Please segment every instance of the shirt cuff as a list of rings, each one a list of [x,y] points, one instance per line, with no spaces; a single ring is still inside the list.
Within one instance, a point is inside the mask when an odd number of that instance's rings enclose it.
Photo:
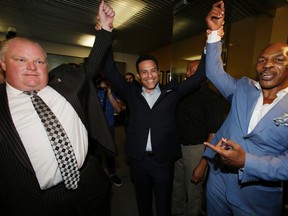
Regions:
[[[212,43],[216,42],[221,41],[221,38],[218,34],[218,30],[213,30],[209,35],[208,33],[207,39],[207,43]]]

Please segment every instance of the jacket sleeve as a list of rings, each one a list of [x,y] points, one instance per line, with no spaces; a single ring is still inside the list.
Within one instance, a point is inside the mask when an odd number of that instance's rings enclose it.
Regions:
[[[125,97],[127,91],[128,85],[123,75],[120,73],[115,64],[113,56],[112,48],[110,48],[108,52],[106,60],[104,65],[104,69],[103,71],[106,78],[111,82],[114,93],[115,91],[121,98],[124,97]]]
[[[113,42],[113,33],[107,31],[103,29],[96,31],[95,41],[88,58],[87,59],[84,63],[83,66],[86,72],[90,77],[91,79],[95,81],[95,80],[98,74],[99,75],[103,68],[103,64],[107,55],[107,53]]]
[[[224,71],[222,59],[221,60],[222,43],[220,42],[217,42],[213,43],[207,43],[206,50],[206,75],[207,77],[215,86],[221,93],[224,97],[230,101],[231,97],[234,93],[236,89],[236,82],[237,82],[234,78]]]
[[[285,182],[288,178],[288,151],[285,151],[283,154],[275,156],[258,156],[254,154],[248,153],[246,153],[245,166],[244,170],[243,171],[239,170],[239,177],[242,183],[252,181],[262,180],[271,181],[280,181],[285,180]]]

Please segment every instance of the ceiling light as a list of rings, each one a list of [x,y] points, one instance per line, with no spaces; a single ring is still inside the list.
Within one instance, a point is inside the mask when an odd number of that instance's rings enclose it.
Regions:
[[[185,60],[192,61],[196,60],[200,60],[201,59],[201,55],[196,55],[189,57],[185,58]]]
[[[112,5],[111,3],[111,6],[114,10],[116,14],[116,15],[113,26],[115,27],[113,28],[120,28],[124,23],[130,19],[135,15],[140,12],[144,7],[145,9],[146,4],[145,4],[141,1],[133,1],[133,3],[125,2],[122,1],[122,2],[117,1],[117,4],[116,2]]]
[[[95,40],[95,36],[93,35],[83,35],[78,39],[77,44],[81,46],[92,47]]]

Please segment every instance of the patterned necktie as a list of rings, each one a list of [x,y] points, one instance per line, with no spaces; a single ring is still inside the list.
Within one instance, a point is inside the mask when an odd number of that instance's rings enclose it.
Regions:
[[[30,95],[34,107],[40,118],[42,123],[46,130],[48,136],[55,155],[57,160],[60,171],[66,188],[69,189],[76,189],[78,185],[80,178],[80,174],[78,168],[76,157],[73,150],[72,146],[66,133],[60,122],[52,111],[40,97],[38,96],[36,91],[24,92],[24,93]]]

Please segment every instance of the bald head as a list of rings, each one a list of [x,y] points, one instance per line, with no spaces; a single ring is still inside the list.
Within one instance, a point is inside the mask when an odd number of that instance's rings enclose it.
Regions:
[[[272,91],[276,93],[281,90],[288,87],[288,45],[284,43],[273,43],[265,47],[261,52],[257,60],[256,69],[260,85],[262,89],[265,89],[265,91]]]
[[[1,43],[0,52],[0,62],[1,66],[5,73],[6,82],[10,84],[13,87],[19,90],[24,91],[40,90],[46,86],[48,82],[48,78],[47,57],[45,52],[39,44],[35,42],[25,38],[16,37]]]
[[[265,53],[270,52],[268,53],[275,52],[280,52],[285,56],[287,57],[288,55],[288,44],[284,43],[272,43],[267,46],[261,51],[259,56],[263,55],[263,53]]]

